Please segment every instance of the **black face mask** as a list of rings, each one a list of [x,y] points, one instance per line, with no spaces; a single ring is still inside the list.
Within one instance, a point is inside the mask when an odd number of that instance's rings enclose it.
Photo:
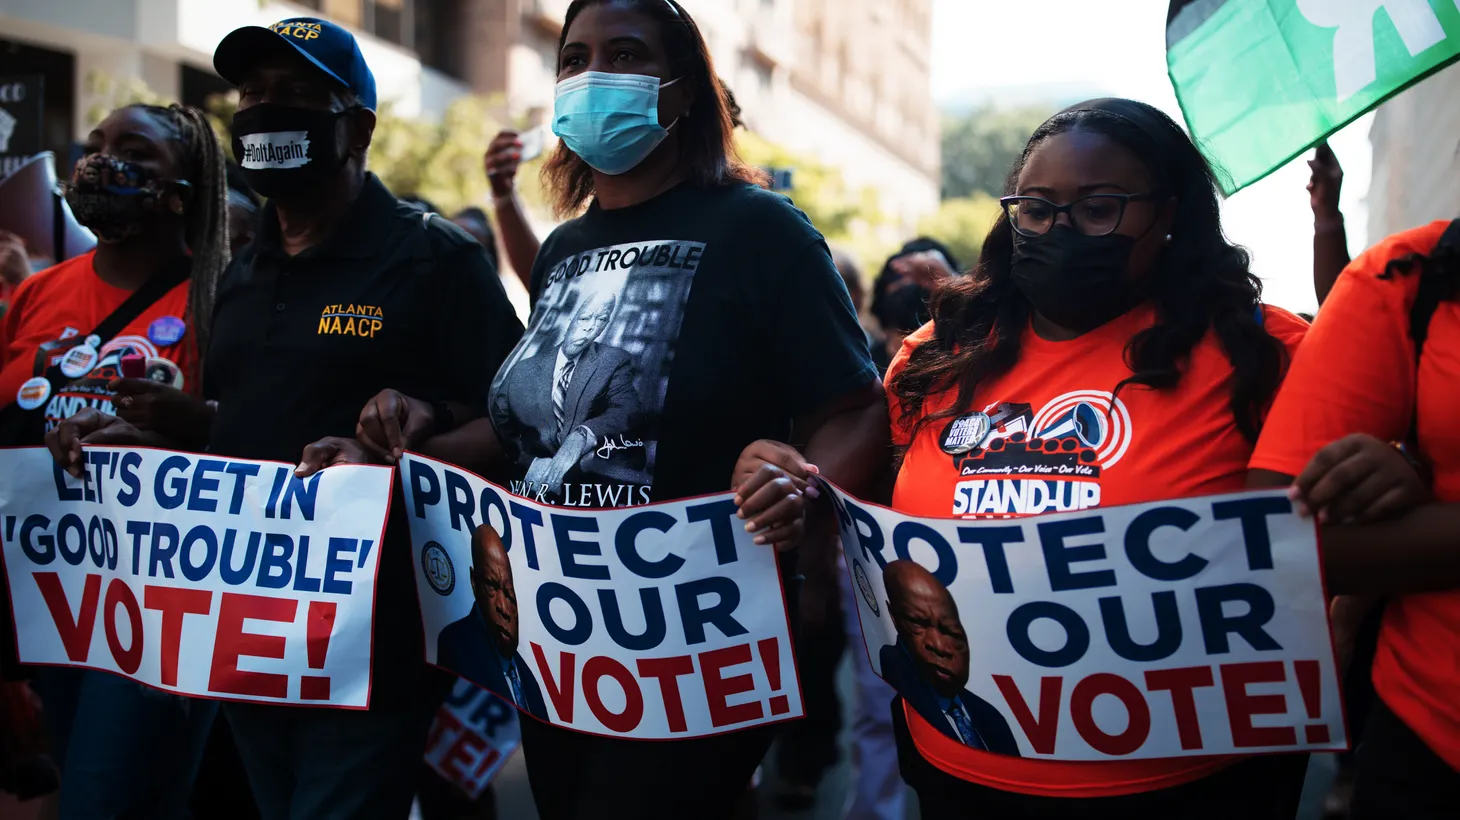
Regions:
[[[319,183],[340,170],[347,159],[337,151],[336,122],[349,111],[331,112],[262,103],[235,113],[232,127],[234,153],[250,186],[265,197],[287,196]]]
[[[1037,312],[1060,326],[1081,333],[1091,330],[1123,314],[1143,299],[1143,288],[1128,281],[1129,260],[1137,239],[1124,235],[1088,236],[1063,225],[1055,225],[1042,236],[1026,236],[1015,232],[1013,241],[1012,276],[1015,284]]]
[[[70,184],[66,186],[66,200],[78,222],[92,231],[102,243],[118,243],[141,234],[149,222],[159,217],[166,209],[166,195],[169,190],[184,191],[187,184],[181,181],[165,182],[143,166],[107,154],[95,153],[83,157],[75,167]]]

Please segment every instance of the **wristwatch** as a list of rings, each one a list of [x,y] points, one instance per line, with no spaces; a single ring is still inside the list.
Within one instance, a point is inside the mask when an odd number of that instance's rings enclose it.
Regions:
[[[1432,486],[1433,474],[1429,466],[1416,455],[1409,446],[1402,442],[1392,442],[1391,444],[1404,458],[1409,465],[1414,469],[1416,473],[1427,486]]]

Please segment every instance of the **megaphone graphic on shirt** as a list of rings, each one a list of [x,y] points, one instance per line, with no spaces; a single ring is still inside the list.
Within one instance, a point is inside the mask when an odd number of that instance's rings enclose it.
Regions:
[[[24,242],[28,253],[35,257],[43,257],[57,263],[91,250],[97,244],[94,235],[76,221],[69,206],[58,189],[54,153],[43,152],[33,157],[0,182],[0,228],[15,234]]]
[[[1052,420],[1037,434],[1038,439],[1053,440],[1075,439],[1083,446],[1092,448],[1098,447],[1103,437],[1099,410],[1089,403],[1081,402],[1074,405],[1071,409]]]

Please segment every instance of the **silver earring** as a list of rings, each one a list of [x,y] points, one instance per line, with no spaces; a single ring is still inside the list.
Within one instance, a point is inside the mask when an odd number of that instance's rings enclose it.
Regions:
[[[1168,245],[1172,240],[1172,235],[1168,233],[1164,236],[1164,240]]]

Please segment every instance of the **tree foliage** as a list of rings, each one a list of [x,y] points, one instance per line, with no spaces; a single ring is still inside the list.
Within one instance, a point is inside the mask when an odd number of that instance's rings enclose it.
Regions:
[[[789,150],[747,130],[737,129],[736,134],[737,148],[745,161],[758,167],[791,170],[792,190],[785,192],[829,242],[847,252],[866,270],[878,270],[895,246],[883,236],[891,222],[880,209],[875,190],[868,187],[856,188],[847,185],[841,171],[810,156]]]
[[[942,196],[946,199],[964,198],[980,192],[992,197],[1001,196],[1008,175],[1031,134],[1052,112],[1042,108],[1002,108],[984,106],[963,114],[945,116],[942,129]]]
[[[979,190],[970,197],[943,200],[937,211],[923,218],[918,225],[918,234],[935,238],[947,245],[964,269],[971,269],[977,261],[985,238],[1000,212],[998,200]]]
[[[145,82],[137,78],[119,79],[105,72],[93,70],[87,73],[85,80],[85,91],[91,102],[86,111],[88,130],[101,122],[114,110],[133,104],[166,105],[172,102],[151,89]]]

